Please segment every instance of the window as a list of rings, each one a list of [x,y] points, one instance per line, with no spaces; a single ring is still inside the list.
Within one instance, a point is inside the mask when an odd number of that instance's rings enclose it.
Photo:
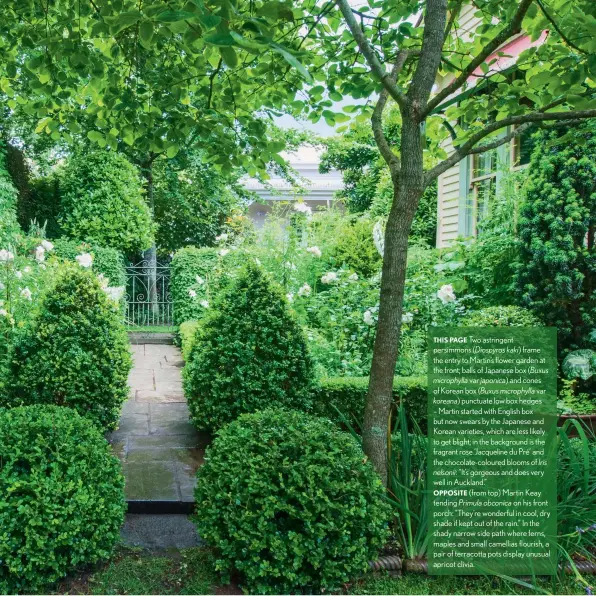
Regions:
[[[533,136],[536,131],[536,127],[530,127],[517,137],[515,137],[512,143],[512,149],[511,162],[514,168],[519,168],[528,165],[530,162],[531,157],[535,144],[535,140]]]
[[[471,156],[470,163],[470,191],[469,204],[472,211],[471,215],[472,225],[472,234],[476,234],[481,225],[481,221],[488,215],[491,199],[494,195],[496,191],[497,165],[497,150],[493,150],[483,153]]]

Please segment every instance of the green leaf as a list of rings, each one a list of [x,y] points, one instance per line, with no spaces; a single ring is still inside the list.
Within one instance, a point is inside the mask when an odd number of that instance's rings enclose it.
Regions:
[[[146,47],[150,45],[154,32],[154,27],[152,21],[143,21],[140,26],[139,33],[141,41]]]
[[[219,32],[207,35],[204,38],[205,42],[213,45],[222,46],[231,46],[235,45],[235,41],[230,32]]]
[[[105,146],[106,142],[103,134],[98,131],[92,130],[87,133],[87,138],[93,142],[100,144],[102,142],[103,142],[103,146]]]
[[[235,68],[238,64],[238,58],[234,48],[230,47],[220,47],[220,52],[222,57],[225,64],[231,68]]]
[[[191,12],[179,10],[177,11],[169,10],[161,13],[156,16],[156,20],[160,22],[169,23],[192,19],[196,18],[197,15]]]
[[[179,147],[176,145],[170,145],[167,150],[166,154],[168,158],[173,158],[177,155],[179,151]]]
[[[312,77],[310,74],[298,59],[285,48],[277,43],[270,42],[269,46],[275,51],[281,55],[289,64],[298,70],[306,80],[307,82],[312,83],[313,81]]]

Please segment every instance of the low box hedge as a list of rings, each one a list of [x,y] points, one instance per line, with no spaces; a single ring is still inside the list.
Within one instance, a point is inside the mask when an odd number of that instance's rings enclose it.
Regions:
[[[369,381],[369,377],[334,377],[320,380],[313,390],[314,413],[318,415],[327,417],[336,422],[341,422],[341,417],[337,410],[352,423],[362,424]],[[425,376],[418,377],[394,377],[393,392],[395,403],[405,402],[409,414],[425,431],[427,418],[427,380]]]

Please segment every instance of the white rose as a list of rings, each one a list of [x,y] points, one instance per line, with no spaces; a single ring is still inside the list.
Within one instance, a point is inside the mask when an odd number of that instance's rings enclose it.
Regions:
[[[202,300],[200,303],[200,305],[204,308],[209,308],[209,302],[206,300]]]
[[[6,249],[2,249],[1,251],[0,249],[0,262],[6,262],[14,260],[14,254]]]
[[[4,308],[0,308],[0,316],[6,317],[8,316],[8,312]]]
[[[371,326],[374,325],[374,320],[371,310],[366,310],[363,316],[364,323]]]
[[[413,313],[408,312],[402,315],[402,323],[404,323],[408,324],[412,322],[414,318],[414,317]]]
[[[437,292],[437,296],[442,302],[444,304],[455,301],[456,297],[451,284],[446,284],[441,287]]]
[[[196,282],[200,285],[203,285],[205,283],[204,279],[197,275],[195,278]]]
[[[43,240],[41,243],[41,245],[45,250],[49,252],[53,250],[54,248],[54,244],[47,240]]]
[[[27,287],[23,289],[22,289],[20,293],[21,297],[26,298],[24,299],[31,300],[32,298],[32,293],[28,287]]]
[[[21,279],[23,277],[23,273],[21,271],[17,271],[16,270],[15,275],[17,279]]]
[[[303,202],[296,202],[293,207],[296,212],[302,213],[308,216],[312,214],[312,209],[307,205]]]
[[[42,263],[45,259],[45,248],[41,245],[36,248],[35,254],[35,258],[38,263]]]
[[[230,251],[227,249],[221,249],[218,253],[219,256],[223,257],[227,255]]]
[[[357,273],[353,273],[347,278],[351,281],[358,281],[359,277],[358,277]]]
[[[311,293],[311,287],[306,282],[298,291],[298,295],[301,296],[309,296]]]
[[[296,270],[296,265],[290,262],[286,262],[282,265],[286,268],[292,270]]]
[[[83,254],[77,256],[75,259],[81,267],[87,268],[91,267],[93,262],[93,258],[91,254],[87,253],[81,253]]]
[[[288,302],[292,303],[294,299],[294,294],[292,293],[288,293],[286,296]]]
[[[307,252],[319,258],[322,256],[322,252],[318,246],[314,246],[306,249]]]
[[[330,284],[336,281],[337,281],[338,277],[336,273],[334,272],[326,272],[321,278],[322,283],[326,284]]]
[[[122,298],[125,290],[124,286],[120,286],[116,287],[107,287],[103,290],[107,293],[108,298],[115,302],[119,302]]]
[[[30,266],[26,266],[23,270],[24,273],[27,274],[31,272],[31,268]]]
[[[215,237],[216,242],[220,243],[228,240],[228,234],[224,233],[223,233]]]
[[[196,298],[197,296],[197,294],[195,290],[191,289],[187,291],[189,292],[188,293],[191,298]]]

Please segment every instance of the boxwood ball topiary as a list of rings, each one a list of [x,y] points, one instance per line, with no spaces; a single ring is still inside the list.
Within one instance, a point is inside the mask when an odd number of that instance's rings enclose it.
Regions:
[[[190,359],[183,371],[185,392],[194,424],[201,429],[218,429],[241,414],[269,407],[281,406],[304,409],[310,406],[310,389],[313,367],[301,328],[289,311],[286,298],[257,264],[250,264],[220,297],[212,314],[202,320],[191,351]]]
[[[54,287],[49,289],[42,301],[40,311],[25,330],[17,336],[10,357],[9,367],[8,398],[2,405],[10,407],[40,403],[61,405],[71,407],[105,429],[114,429],[118,421],[122,404],[127,398],[129,390],[127,381],[132,362],[128,340],[118,304],[109,299],[94,274],[76,265],[65,266],[58,276]]]
[[[111,453],[109,445],[94,425],[71,410],[63,407],[35,405],[0,411],[0,593],[6,594],[36,591],[57,580],[80,565],[93,563],[108,556],[119,539],[119,530],[123,522],[125,509],[124,482],[120,462]]]
[[[197,505],[196,520],[200,536],[217,549],[219,569],[241,571],[247,589],[252,593],[316,593],[337,588],[366,571],[368,561],[376,558],[388,536],[389,508],[385,500],[382,483],[353,437],[334,426],[332,422],[300,412],[271,409],[241,416],[222,430],[206,452],[205,463],[200,469],[195,493]]]

